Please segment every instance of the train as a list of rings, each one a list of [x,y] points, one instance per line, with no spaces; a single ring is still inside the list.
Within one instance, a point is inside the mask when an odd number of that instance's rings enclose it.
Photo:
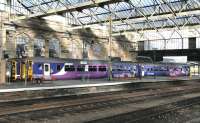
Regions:
[[[110,62],[102,60],[93,60],[71,59],[51,58],[35,57],[37,58],[15,59],[9,59],[7,62],[7,71],[11,74],[8,74],[12,81],[22,80],[26,79],[32,81],[55,80],[64,80],[81,79],[86,78],[90,79],[113,78],[133,78],[147,76],[188,76],[190,69],[189,65],[185,64],[165,63],[159,63],[155,64],[149,63],[137,63],[129,61],[114,61]]]

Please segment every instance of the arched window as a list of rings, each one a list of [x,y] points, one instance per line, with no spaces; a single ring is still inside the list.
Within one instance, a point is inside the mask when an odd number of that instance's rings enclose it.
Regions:
[[[16,44],[27,44],[29,41],[29,37],[25,34],[21,34],[23,35],[18,35],[16,39]]]
[[[49,57],[59,57],[60,55],[60,47],[59,40],[54,38],[52,38],[49,42]]]
[[[27,47],[29,47],[29,42],[30,40],[28,36],[24,34],[20,35],[19,34],[16,38],[16,53],[18,58],[24,57],[25,56],[29,56],[30,55],[29,50],[31,50]]]
[[[42,37],[38,37],[34,39],[34,56],[36,57],[41,56],[45,56],[45,41]]]

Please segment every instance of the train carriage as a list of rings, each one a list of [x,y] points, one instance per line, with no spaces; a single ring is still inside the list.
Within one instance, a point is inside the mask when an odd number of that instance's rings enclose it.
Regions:
[[[11,72],[13,76],[12,80],[21,80],[26,79],[26,72],[28,72],[28,75],[32,75],[27,77],[27,79],[40,80],[59,80],[76,79],[87,78],[91,79],[100,78],[106,78],[108,75],[108,64],[104,61],[89,61],[83,60],[85,61],[74,59],[56,59],[38,58],[32,58],[28,59],[15,59],[9,60],[12,65],[13,72],[12,70]],[[25,63],[29,62],[28,63],[28,64]]]
[[[11,74],[11,78],[13,81],[20,80],[26,80],[24,79],[41,81],[44,80],[62,80],[77,79],[81,79],[88,78],[86,79],[108,78],[111,74],[113,78],[130,78],[148,76],[185,76],[189,75],[189,65],[185,64],[163,63],[156,64],[146,63],[135,63],[126,61],[112,62],[111,65],[111,71],[109,72],[109,65],[108,61],[98,60],[87,60],[75,59],[45,58],[39,57],[39,58],[17,59],[10,59],[9,58],[8,63],[12,66],[10,70]]]
[[[115,62],[113,63],[112,64],[112,77],[115,78],[132,78],[136,76],[136,64],[135,64],[132,62]]]

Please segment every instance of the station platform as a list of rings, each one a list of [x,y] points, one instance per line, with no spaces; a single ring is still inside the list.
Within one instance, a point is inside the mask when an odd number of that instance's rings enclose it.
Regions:
[[[132,79],[114,79],[110,81],[106,79],[93,79],[75,80],[67,80],[59,81],[61,80],[53,81],[43,81],[43,82],[39,84],[28,82],[27,81],[26,85],[24,81],[18,82],[10,82],[12,83],[7,82],[3,85],[0,85],[0,92],[6,92],[6,89],[9,93],[9,90],[12,91],[28,90],[34,90],[45,89],[64,88],[71,88],[95,86],[114,85],[120,84],[135,83],[152,83],[159,82],[172,81],[176,81],[178,80],[183,81],[200,79],[200,76],[192,76],[191,78],[187,76],[185,77],[173,77],[175,78],[167,77],[144,77],[140,79],[136,78]]]
[[[82,80],[76,80],[56,81],[45,81],[41,84],[27,82],[26,86],[24,82],[22,82],[8,83],[0,86],[0,102],[13,101],[44,98],[57,97],[66,96],[79,95],[97,93],[116,91],[120,91],[124,90],[146,87],[158,83],[163,83],[163,84],[182,81],[187,82],[192,81],[190,80],[200,81],[200,77],[198,76],[193,76],[192,78],[188,77],[178,77],[174,78],[164,77],[151,77],[139,79],[125,80],[114,80],[110,81],[101,79],[102,80],[86,80],[88,79]]]

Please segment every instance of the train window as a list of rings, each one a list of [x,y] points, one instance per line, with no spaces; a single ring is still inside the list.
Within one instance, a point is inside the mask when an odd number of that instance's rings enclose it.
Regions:
[[[60,71],[61,69],[61,65],[59,63],[57,66],[57,71]]]
[[[29,66],[32,66],[32,62],[30,60],[29,62]]]
[[[112,71],[117,71],[117,69],[112,69]]]
[[[75,69],[74,65],[71,65],[70,69],[71,71],[75,71]]]
[[[99,66],[99,69],[97,70],[102,71],[106,71],[106,66]]]
[[[119,67],[117,70],[118,71],[122,71]]]
[[[45,71],[49,71],[49,69],[48,65],[45,65]]]
[[[65,71],[75,71],[75,69],[74,65],[65,65]]]
[[[157,67],[156,69],[155,67],[154,71],[158,71]]]
[[[65,71],[69,71],[69,65],[65,65]]]
[[[85,71],[85,67],[86,66],[82,65],[77,67],[77,71],[81,71],[79,72]]]
[[[97,71],[97,67],[95,66],[89,66],[89,71]]]
[[[38,69],[42,69],[42,64],[39,64],[37,65]]]

